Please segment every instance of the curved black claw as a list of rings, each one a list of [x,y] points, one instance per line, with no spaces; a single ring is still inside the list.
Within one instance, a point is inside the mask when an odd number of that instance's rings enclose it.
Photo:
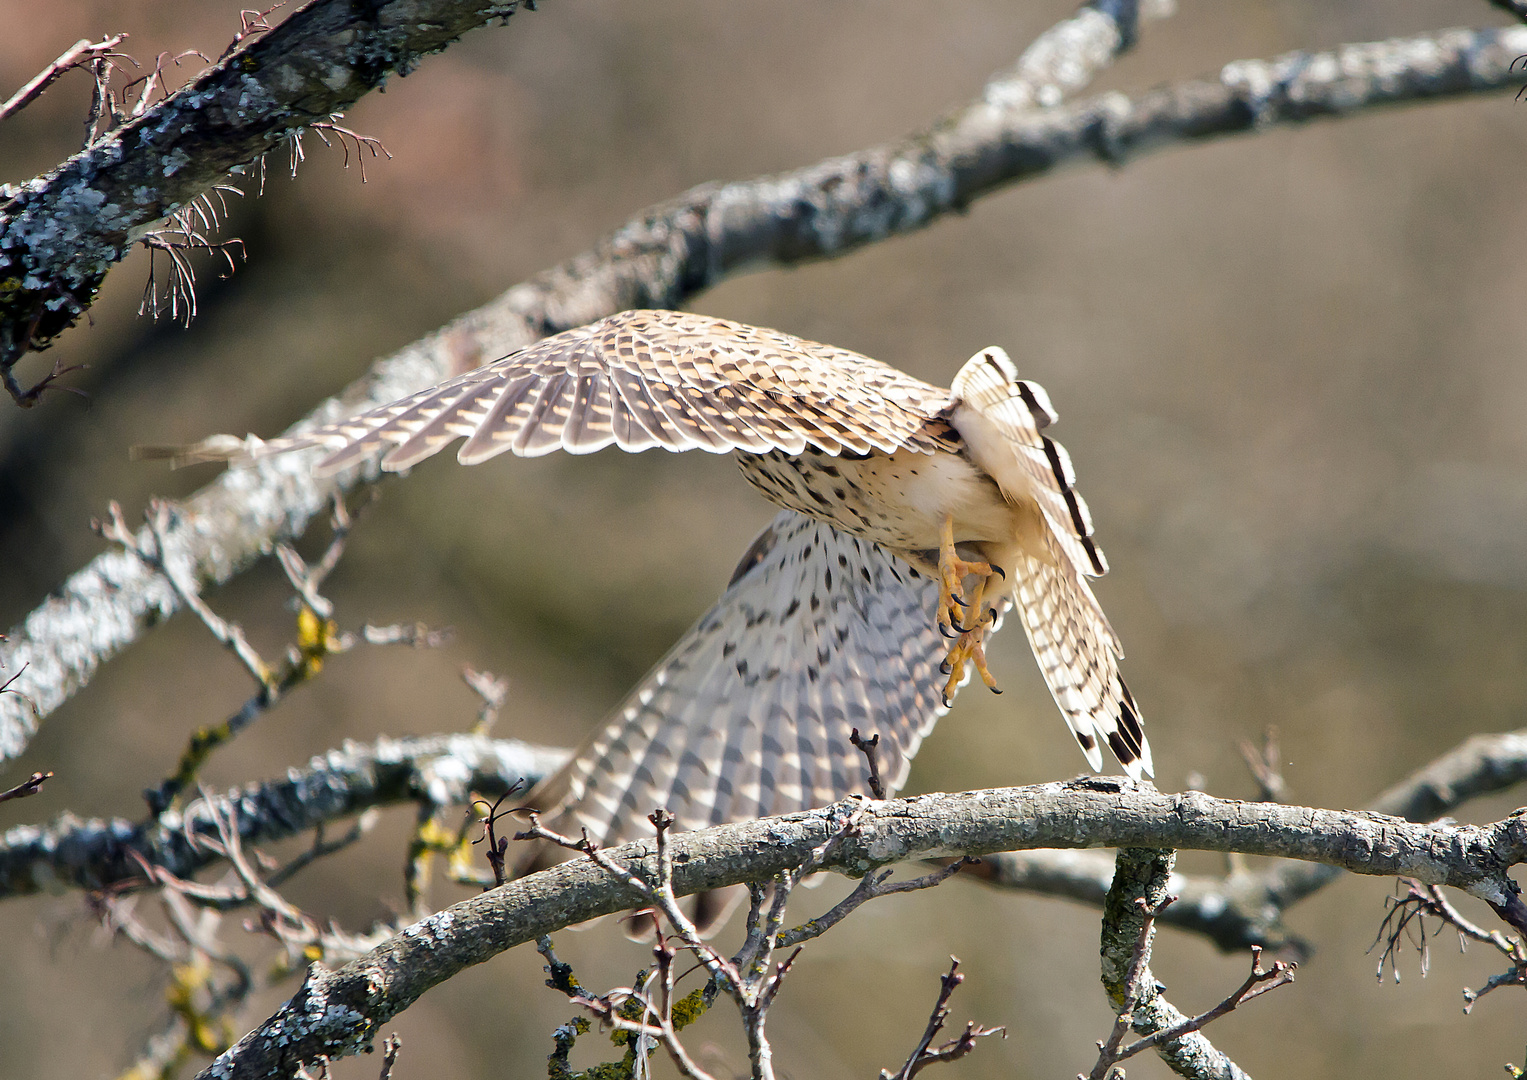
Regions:
[[[1002,689],[995,686],[988,687],[994,695],[1000,695],[1003,693]]]
[[[952,666],[947,658],[941,662],[939,666],[940,673],[946,676],[950,674],[952,670]]]
[[[989,565],[992,571],[998,575],[1001,579],[1005,581],[1007,576],[1004,569],[1001,566],[991,562]]]
[[[948,639],[952,640],[958,637],[961,631],[957,632],[953,629],[952,624],[948,626],[940,620],[937,624],[941,635]]]
[[[951,701],[947,693],[941,693],[941,696],[943,707],[947,709],[952,707]]]

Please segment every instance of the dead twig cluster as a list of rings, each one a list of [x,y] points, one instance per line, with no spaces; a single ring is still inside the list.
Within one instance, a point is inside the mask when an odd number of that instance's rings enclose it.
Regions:
[[[1240,751],[1259,789],[1258,800],[1266,802],[1286,802],[1289,789],[1281,771],[1281,752],[1277,725],[1269,725],[1264,732],[1263,744],[1259,747],[1249,739],[1240,741]]]
[[[149,270],[138,315],[157,319],[167,311],[173,320],[187,326],[197,313],[196,276],[190,253],[201,249],[219,256],[227,266],[219,277],[227,278],[235,272],[238,260],[246,255],[243,240],[236,238],[220,241],[210,240],[210,235],[220,228],[228,215],[227,195],[243,196],[244,192],[233,184],[219,183],[170,214],[164,226],[146,231],[141,241],[150,254]],[[156,257],[162,251],[169,263],[162,288]]]
[[[91,523],[101,537],[117,542],[163,576],[182,605],[193,612],[218,642],[234,655],[256,683],[258,690],[223,723],[200,729],[192,735],[174,774],[146,794],[152,813],[159,814],[195,783],[196,775],[209,755],[282,700],[292,690],[320,673],[328,656],[348,652],[358,644],[403,644],[433,648],[449,638],[449,630],[434,631],[421,625],[381,627],[366,626],[358,633],[341,632],[332,618],[333,604],[319,593],[320,586],[339,561],[350,533],[351,517],[341,498],[334,501],[332,541],[319,561],[310,567],[290,545],[278,545],[278,558],[298,599],[297,636],[279,666],[267,662],[249,641],[242,627],[217,615],[200,595],[200,585],[189,577],[168,540],[179,511],[171,502],[155,499],[144,514],[148,529],[141,535],[127,527],[119,504],[110,503],[106,520]]]
[[[160,101],[167,100],[172,92],[168,87],[164,65],[167,61],[178,68],[186,58],[195,57],[205,65],[210,62],[207,56],[198,49],[190,49],[177,54],[161,53],[155,58],[154,70],[124,84],[119,94],[109,88],[109,70],[103,78],[102,68],[97,67],[96,93],[87,125],[86,148],[124,123],[141,116],[154,104],[156,92]]]
[[[336,112],[328,121],[313,122],[305,131],[295,132],[289,139],[290,161],[290,173],[294,179],[298,168],[305,159],[306,155],[302,145],[302,137],[309,130],[320,139],[326,147],[332,147],[337,142],[344,154],[342,167],[346,169],[350,167],[352,149],[358,166],[362,184],[367,181],[365,166],[367,155],[373,160],[383,156],[391,161],[392,155],[378,138],[358,133],[337,123],[344,115]]]
[[[151,1038],[133,1068],[141,1075],[170,1075],[194,1054],[215,1055],[232,1043],[237,1012],[255,990],[277,983],[315,958],[341,962],[360,955],[396,928],[383,926],[369,935],[349,935],[331,923],[326,927],[285,899],[276,888],[318,859],[349,847],[368,833],[379,816],[374,811],[361,815],[343,837],[330,842],[319,827],[309,848],[283,866],[275,866],[263,853],[246,851],[228,800],[202,793],[207,817],[215,824],[216,836],[186,831],[187,840],[227,865],[228,871],[219,882],[209,884],[186,879],[137,855],[142,878],[89,896],[104,927],[167,965],[170,983],[167,993],[172,1015],[164,1029]],[[282,961],[257,970],[219,937],[226,913],[252,909],[256,917],[244,922],[244,929],[267,935],[282,946]],[[151,888],[158,899],[160,928],[154,928],[137,911],[138,893]]]
[[[215,62],[199,49],[157,55],[151,69],[116,87],[114,77],[142,67],[137,60],[117,48],[129,35],[115,34],[94,42],[82,38],[0,105],[0,123],[29,105],[63,74],[75,69],[89,69],[95,86],[84,126],[83,149],[89,150],[122,126],[144,116],[151,107],[168,101],[174,93],[167,71],[194,57],[204,70],[227,59],[248,40],[275,29],[268,17],[287,0],[263,10],[241,11],[241,28]],[[226,196],[245,193],[225,180],[189,197],[157,226],[144,229],[138,239],[151,256],[138,314],[156,319],[165,314],[186,326],[196,316],[198,304],[193,252],[211,252],[225,265],[221,277],[231,276],[246,253],[242,239],[214,239],[227,214]],[[381,141],[339,125],[343,113],[332,113],[329,119],[308,126],[328,147],[338,141],[348,170],[353,151],[364,183],[366,158],[392,157]],[[62,303],[77,316],[85,310],[69,289],[44,285],[42,300],[23,339],[28,348],[45,348],[51,332],[39,330],[48,303]],[[5,386],[17,403],[28,407],[74,367],[58,365],[30,388],[22,388],[10,374],[17,354],[4,364]],[[304,158],[301,130],[288,137],[292,173]],[[259,191],[264,192],[264,154],[259,156]],[[241,165],[232,175],[247,175],[255,170]],[[0,202],[15,191],[3,187]]]
[[[649,877],[615,861],[584,835],[578,840],[547,830],[532,811],[529,828],[515,835],[518,840],[542,840],[586,856],[643,902],[654,935],[654,966],[630,985],[597,996],[580,987],[551,951],[549,939],[543,939],[542,952],[548,959],[551,984],[598,1020],[603,1027],[625,1037],[630,1065],[662,1047],[685,1078],[711,1080],[711,1074],[700,1067],[678,1036],[681,1029],[723,992],[736,1003],[747,1039],[751,1076],[756,1080],[774,1080],[773,1052],[766,1030],[768,1012],[805,941],[818,936],[868,897],[940,884],[959,869],[959,862],[918,880],[884,888],[883,873],[826,916],[790,930],[783,929],[788,898],[799,882],[821,868],[823,861],[857,829],[858,815],[848,811],[833,834],[794,869],[782,873],[767,885],[749,884],[750,903],[744,944],[730,959],[705,940],[680,904],[673,888],[673,860],[669,840],[674,817],[661,808],[649,817],[656,830],[656,873]],[[928,1063],[964,1056],[977,1039],[1000,1030],[969,1025],[966,1034],[943,1047],[928,1049],[947,1015],[947,999],[962,978],[951,971],[927,1032],[902,1072],[907,1077]],[[680,1000],[675,997],[675,960],[681,951],[693,955],[710,978],[706,986]],[[588,1027],[576,1023],[559,1028],[554,1038],[563,1064],[574,1039]],[[776,958],[784,948],[792,951],[782,960]]]
[[[1442,928],[1451,927],[1456,933],[1460,953],[1465,952],[1469,941],[1483,943],[1495,949],[1512,964],[1509,969],[1490,978],[1480,990],[1464,988],[1464,1012],[1469,1013],[1479,998],[1503,986],[1527,986],[1527,943],[1521,936],[1509,936],[1497,930],[1486,930],[1469,920],[1450,902],[1441,886],[1403,878],[1397,883],[1404,893],[1385,898],[1388,909],[1370,951],[1383,944],[1376,972],[1377,978],[1382,982],[1386,963],[1395,982],[1400,982],[1399,954],[1407,944],[1418,953],[1420,974],[1424,978],[1430,970],[1430,945]],[[1438,919],[1438,929],[1429,931],[1426,918]]]

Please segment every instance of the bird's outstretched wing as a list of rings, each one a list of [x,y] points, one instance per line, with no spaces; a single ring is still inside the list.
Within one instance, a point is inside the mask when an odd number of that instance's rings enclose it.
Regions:
[[[330,473],[387,450],[383,468],[403,469],[465,436],[459,459],[469,465],[504,452],[533,457],[559,449],[582,454],[612,445],[631,451],[649,449],[802,453],[809,446],[830,454],[912,449],[930,453],[941,444],[922,429],[949,401],[949,393],[865,356],[775,331],[684,312],[634,309],[543,339],[521,351],[393,403],[301,435],[265,443],[260,455],[311,446],[330,449],[317,471]]]
[[[938,663],[945,650],[931,618],[938,587],[881,547],[786,510],[756,540],[721,599],[647,676],[559,772],[542,783],[526,800],[553,830],[576,836],[582,827],[596,843],[607,845],[651,835],[646,816],[660,806],[676,815],[678,829],[693,829],[827,805],[852,793],[868,793],[866,759],[849,741],[852,728],[879,735],[879,761],[888,793],[904,784],[913,754],[946,708],[941,701]]]

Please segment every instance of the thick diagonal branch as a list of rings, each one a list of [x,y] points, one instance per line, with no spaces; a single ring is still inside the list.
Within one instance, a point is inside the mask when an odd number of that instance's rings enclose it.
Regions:
[[[153,224],[210,189],[234,169],[249,164],[304,127],[343,111],[390,76],[405,74],[425,55],[441,50],[469,30],[516,13],[519,0],[387,0],[359,6],[344,0],[312,0],[268,33],[249,39],[187,86],[110,133],[47,174],[0,195],[0,315],[0,372],[5,375],[24,352],[72,325],[89,306],[107,272]]]

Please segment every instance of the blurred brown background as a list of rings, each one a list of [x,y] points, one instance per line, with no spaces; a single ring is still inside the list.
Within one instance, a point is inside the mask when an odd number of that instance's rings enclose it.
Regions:
[[[1048,389],[1114,569],[1097,590],[1130,652],[1124,667],[1149,722],[1163,790],[1197,781],[1221,796],[1253,794],[1235,744],[1278,723],[1293,801],[1353,808],[1470,733],[1519,727],[1527,687],[1527,442],[1523,423],[1527,109],[1506,95],[1398,110],[1161,153],[1114,171],[1088,167],[1015,187],[927,230],[829,263],[744,277],[695,299],[694,308],[852,347],[943,383],[975,349],[998,343]],[[906,133],[965,101],[1071,4],[887,0],[874,3],[561,0],[469,38],[361,103],[345,123],[382,140],[395,156],[359,172],[310,137],[295,181],[274,154],[265,196],[238,201],[229,233],[247,241],[249,262],[226,282],[201,263],[200,318],[187,330],[134,317],[148,262],[141,250],[112,274],[92,319],[41,359],[86,362],[90,405],[58,393],[30,412],[0,408],[0,629],[103,548],[86,523],[117,498],[134,521],[150,494],[184,495],[214,474],[127,463],[130,443],[191,440],[215,431],[275,433],[389,352],[592,242],[641,207],[695,184],[791,168]],[[608,453],[460,468],[446,455],[386,484],[329,588],[345,625],[421,619],[457,632],[439,652],[372,650],[346,656],[212,762],[206,778],[218,786],[274,776],[345,739],[465,729],[476,707],[457,672],[469,662],[513,681],[498,733],[567,745],[578,739],[713,599],[751,535],[772,514],[722,458]],[[952,1019],[1009,1026],[954,1069],[963,1077],[1056,1077],[1087,1069],[1110,1020],[1097,975],[1096,913],[954,881],[932,894],[878,901],[805,952],[771,1024],[782,1076],[863,1077],[900,1062],[921,1030],[950,952],[966,961]],[[1387,881],[1347,879],[1294,911],[1290,922],[1319,948],[1294,985],[1219,1023],[1210,1034],[1255,1076],[1492,1076],[1523,1052],[1521,995],[1489,997],[1465,1018],[1459,994],[1501,966],[1481,948],[1460,959],[1443,939],[1428,979],[1375,986],[1373,940]],[[225,718],[251,690],[245,676],[200,626],[182,615],[147,636],[55,716],[0,783],[44,767],[60,774],[39,798],[6,806],[2,825],[74,813],[135,817],[195,726]],[[96,932],[77,894],[0,904],[0,1076],[114,1076],[165,1015],[157,966]],[[1483,2],[1194,3],[1145,31],[1141,45],[1094,87],[1134,90],[1280,52],[1500,20]],[[551,1032],[572,1010],[541,982],[539,956],[520,948],[432,992],[400,1018],[400,1077],[542,1076]],[[1055,780],[1083,767],[1015,627],[993,649],[1005,697],[968,691],[918,757],[909,792]],[[126,29],[131,53],[222,49],[239,25],[236,3],[0,1],[0,91],[7,94],[76,39]],[[356,928],[397,909],[409,812],[399,810],[367,845],[306,873],[289,894],[309,910]],[[89,81],[76,73],[0,131],[0,180],[26,180],[79,146]],[[1205,1009],[1239,983],[1247,962],[1170,930],[1157,946],[1156,970],[1181,1008]],[[210,598],[272,656],[292,634],[279,571],[268,562]],[[625,984],[648,957],[607,925],[558,939],[587,985]],[[724,1004],[693,1039],[739,1072],[747,1064]],[[828,904],[836,882],[798,902],[803,918]],[[1508,795],[1466,813],[1487,821],[1516,804]],[[336,1076],[374,1076],[371,1059],[339,1064]],[[1167,1076],[1159,1061],[1135,1060],[1130,1076]],[[439,907],[466,894],[437,887]]]

